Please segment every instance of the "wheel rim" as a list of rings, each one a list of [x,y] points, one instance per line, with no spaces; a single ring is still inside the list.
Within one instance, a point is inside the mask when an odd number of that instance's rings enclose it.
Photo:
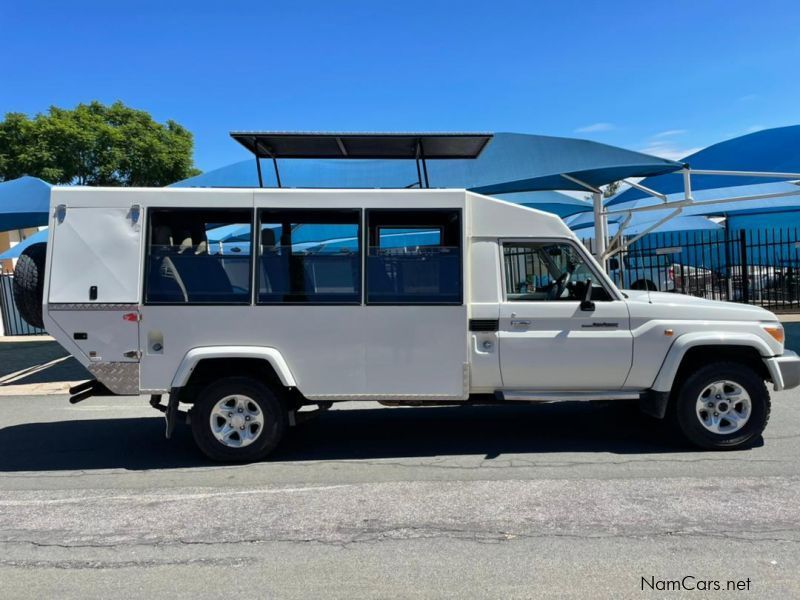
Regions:
[[[229,395],[219,400],[214,406],[210,415],[210,427],[215,438],[225,446],[233,448],[241,448],[250,445],[260,437],[264,428],[264,414],[252,398],[242,395]]]
[[[740,384],[729,380],[720,380],[712,383],[705,387],[697,399],[696,406],[696,413],[699,421],[705,429],[715,434],[726,435],[740,430],[748,421],[752,412],[752,403],[749,394]]]

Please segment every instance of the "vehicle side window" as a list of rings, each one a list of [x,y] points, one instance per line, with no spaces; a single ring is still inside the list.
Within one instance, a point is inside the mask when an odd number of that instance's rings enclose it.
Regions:
[[[145,289],[145,302],[157,304],[249,304],[251,295],[251,247],[252,211],[247,209],[156,209],[149,210]]]
[[[264,209],[259,211],[259,245],[258,302],[272,304],[361,304],[361,266],[360,213],[359,209],[329,210],[295,209]]]
[[[366,262],[366,293],[367,303],[393,305],[424,304],[461,305],[463,300],[462,265],[461,212],[455,209],[405,210],[372,209],[367,211],[368,240],[369,245]]]
[[[507,242],[503,244],[506,297],[508,301],[579,301],[585,298],[587,282],[592,281],[592,301],[606,301],[611,299],[607,291],[598,283],[589,266],[575,247],[568,243],[547,241],[543,242]]]

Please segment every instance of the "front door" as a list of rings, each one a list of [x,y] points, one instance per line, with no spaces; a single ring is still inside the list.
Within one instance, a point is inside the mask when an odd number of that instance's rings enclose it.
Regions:
[[[613,390],[623,386],[631,366],[633,345],[627,306],[623,300],[616,298],[616,292],[606,288],[585,257],[584,250],[571,242],[561,241],[520,242],[508,241],[502,244],[504,271],[504,292],[500,307],[499,340],[502,380],[504,389],[531,390]],[[591,306],[582,305],[588,285],[592,287]]]

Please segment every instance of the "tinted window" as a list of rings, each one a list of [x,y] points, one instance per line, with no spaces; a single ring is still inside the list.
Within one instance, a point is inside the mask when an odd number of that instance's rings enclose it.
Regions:
[[[574,246],[565,243],[537,242],[509,243],[503,243],[506,296],[507,301],[578,301],[584,299],[588,282],[592,282],[592,300],[611,300],[606,290],[596,282],[596,278],[582,256]]]
[[[367,258],[367,302],[375,304],[462,304],[462,279],[460,211],[452,209],[442,210],[367,210],[369,247]]]
[[[251,258],[250,243],[252,211],[246,210],[209,210],[151,209],[149,218],[145,296],[146,302],[174,304],[201,303],[217,304],[224,303],[245,304],[250,302]]]
[[[258,298],[260,303],[361,303],[361,293],[360,210],[286,210],[266,209],[259,212],[259,279]]]

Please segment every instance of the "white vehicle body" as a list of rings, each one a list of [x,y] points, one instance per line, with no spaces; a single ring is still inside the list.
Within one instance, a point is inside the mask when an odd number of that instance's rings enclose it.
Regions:
[[[283,387],[299,393],[305,401],[379,400],[401,402],[463,402],[488,395],[504,401],[538,401],[655,398],[660,417],[679,370],[693,348],[718,349],[727,355],[739,348],[777,391],[800,384],[800,362],[767,330],[781,327],[772,313],[757,307],[654,292],[618,290],[563,222],[553,215],[460,190],[113,189],[54,188],[43,305],[45,328],[106,387],[116,394],[177,394],[189,386],[198,366],[215,360],[228,371],[237,360],[259,361],[268,367]],[[243,210],[257,218],[261,211],[348,210],[358,214],[358,256],[347,254],[361,273],[356,301],[345,304],[264,304],[257,301],[264,284],[259,256],[250,256],[247,276],[250,289],[244,302],[227,305],[185,302],[170,304],[147,301],[150,220],[161,211],[186,209]],[[415,303],[396,305],[367,302],[367,223],[372,216],[389,212],[440,210],[458,215],[460,271],[458,300],[442,304]],[[594,296],[588,306],[551,284],[536,287],[529,273],[524,281],[511,281],[511,263],[525,267],[510,249],[540,252],[544,243],[553,261],[580,260]],[[252,230],[263,238],[263,223]],[[195,240],[197,254],[207,247]],[[233,261],[221,255],[216,262]]]

